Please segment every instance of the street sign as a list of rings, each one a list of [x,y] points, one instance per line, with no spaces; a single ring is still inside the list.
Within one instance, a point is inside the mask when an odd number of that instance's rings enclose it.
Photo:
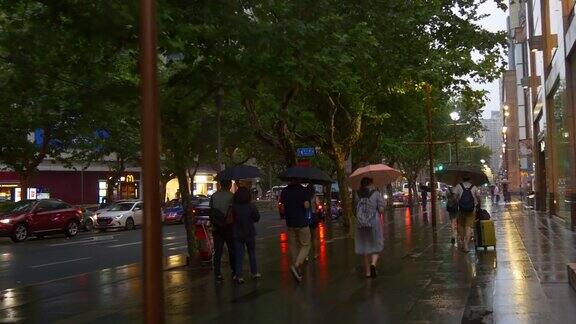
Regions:
[[[297,148],[297,156],[300,158],[305,158],[314,157],[316,152],[315,153],[315,148],[311,147],[308,147],[304,148]]]

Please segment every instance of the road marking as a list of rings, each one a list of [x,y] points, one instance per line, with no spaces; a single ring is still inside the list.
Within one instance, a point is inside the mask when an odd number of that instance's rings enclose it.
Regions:
[[[118,240],[116,239],[112,240],[102,241],[100,241],[88,243],[83,244],[82,246],[88,246],[92,245],[105,244],[109,243],[118,242]]]
[[[182,243],[179,242],[174,242],[165,244],[163,245],[167,247],[169,246],[172,246],[177,245]]]
[[[284,225],[271,225],[273,226],[268,226],[267,229],[277,228],[284,227]]]
[[[137,242],[129,243],[113,245],[109,246],[109,248],[115,248],[127,246],[136,245],[142,244],[142,242],[141,241]]]
[[[184,246],[170,247],[169,250],[180,250],[187,249],[187,247],[185,244]]]
[[[109,235],[105,236],[98,236],[92,237],[88,239],[69,242],[60,243],[50,244],[47,246],[53,247],[70,245],[81,244],[89,243],[97,241],[102,242],[108,242],[112,240],[116,236],[112,235]]]
[[[80,261],[91,259],[91,257],[83,257],[85,258],[81,258],[68,260],[57,262],[55,262],[31,266],[31,268],[38,268],[55,265]]]

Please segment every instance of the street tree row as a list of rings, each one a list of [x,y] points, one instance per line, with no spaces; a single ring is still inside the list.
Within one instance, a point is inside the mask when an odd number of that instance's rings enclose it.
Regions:
[[[184,201],[190,194],[187,178],[194,173],[199,163],[217,163],[217,120],[221,121],[221,155],[224,163],[232,164],[254,157],[267,172],[296,164],[296,148],[300,146],[320,147],[322,154],[313,161],[334,174],[341,188],[346,188],[346,162],[352,155],[354,165],[382,160],[402,170],[412,184],[425,164],[426,146],[411,144],[426,140],[426,114],[424,108],[424,85],[430,85],[432,92],[434,139],[446,140],[453,136],[448,113],[457,108],[471,125],[462,130],[460,139],[476,135],[481,129],[479,118],[485,94],[470,88],[471,81],[486,82],[496,79],[503,68],[504,34],[481,29],[479,7],[484,1],[452,0],[316,1],[197,1],[166,0],[158,2],[159,71],[162,121],[163,182],[177,176]],[[136,2],[116,0],[0,1],[0,80],[3,90],[0,94],[0,163],[18,173],[23,187],[29,183],[41,162],[48,156],[70,165],[88,165],[105,157],[113,157],[109,189],[115,183],[126,166],[139,163],[140,149],[138,104],[138,35]],[[351,217],[351,202],[348,195],[341,195],[347,217]],[[30,140],[29,134],[39,131],[43,134],[41,142]],[[446,154],[446,146],[437,149],[439,158]]]

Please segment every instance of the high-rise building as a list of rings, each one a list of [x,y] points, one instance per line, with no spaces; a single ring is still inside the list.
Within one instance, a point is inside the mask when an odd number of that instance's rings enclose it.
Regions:
[[[480,143],[486,145],[492,151],[490,162],[490,168],[495,176],[500,169],[502,158],[501,160],[502,151],[501,147],[502,141],[502,133],[501,135],[502,124],[501,111],[492,111],[490,118],[486,119],[482,119],[482,124],[484,128],[480,139]],[[489,179],[492,181],[493,179]]]
[[[576,138],[576,53],[576,39],[575,0],[544,0],[514,1],[510,0],[508,25],[509,53],[509,70],[504,73],[502,80],[501,97],[504,116],[505,135],[504,164],[507,171],[505,177],[511,183],[516,180],[515,168],[518,164],[521,182],[520,187],[535,191],[535,209],[570,220],[572,227],[576,227]]]

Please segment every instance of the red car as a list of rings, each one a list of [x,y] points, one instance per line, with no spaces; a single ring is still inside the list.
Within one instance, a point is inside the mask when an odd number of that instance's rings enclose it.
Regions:
[[[79,231],[82,218],[82,213],[79,209],[74,208],[70,205],[59,200],[51,199],[44,199],[40,200],[26,200],[15,203],[6,209],[0,216],[0,236],[8,236],[15,242],[20,242],[25,240],[32,235],[42,238],[45,235],[59,232],[63,232],[68,237],[73,237],[77,235]]]

